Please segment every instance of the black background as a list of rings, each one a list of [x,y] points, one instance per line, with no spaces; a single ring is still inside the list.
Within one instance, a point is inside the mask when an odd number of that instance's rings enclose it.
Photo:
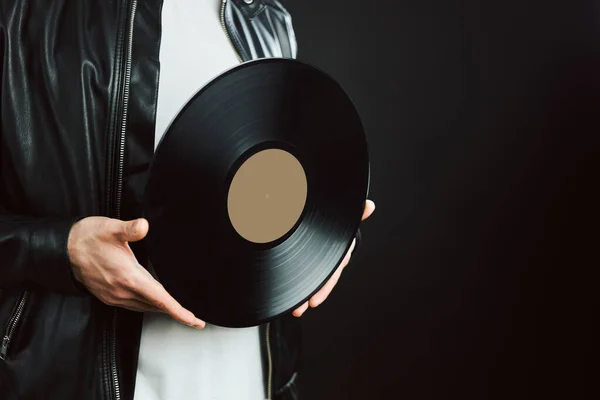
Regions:
[[[305,336],[300,384],[303,399],[494,399],[591,398],[589,390],[597,377],[597,362],[590,357],[593,344],[592,320],[597,319],[597,281],[591,273],[598,268],[598,176],[600,120],[600,6],[592,2],[394,0],[292,0],[283,2],[293,15],[299,47],[299,58],[319,66],[339,80],[357,104],[369,136],[372,165],[372,198],[378,206],[374,216],[363,225],[364,243],[326,303],[304,315]]]

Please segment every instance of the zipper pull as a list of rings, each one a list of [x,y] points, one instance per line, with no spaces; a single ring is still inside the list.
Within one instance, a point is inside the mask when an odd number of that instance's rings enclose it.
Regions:
[[[0,349],[0,360],[5,360],[7,353],[8,348],[10,340],[10,337],[6,335],[3,338]]]

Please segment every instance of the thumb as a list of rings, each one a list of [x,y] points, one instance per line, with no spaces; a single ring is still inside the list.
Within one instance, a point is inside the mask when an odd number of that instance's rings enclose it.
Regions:
[[[129,221],[125,221],[122,223],[120,235],[119,234],[120,239],[126,242],[135,242],[141,240],[145,237],[147,233],[149,228],[147,220],[143,218],[139,218],[134,220]]]
[[[366,200],[362,218],[360,219],[363,221],[370,217],[373,213],[375,210],[375,203],[371,200]]]

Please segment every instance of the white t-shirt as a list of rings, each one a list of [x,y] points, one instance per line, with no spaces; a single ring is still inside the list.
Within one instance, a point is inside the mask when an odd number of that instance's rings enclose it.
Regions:
[[[259,328],[230,329],[207,325],[205,329],[200,331],[177,322],[167,315],[147,312],[144,316],[134,400],[262,400],[266,398],[264,386],[259,332]],[[159,57],[161,65],[158,93],[155,146],[157,145],[171,121],[193,94],[212,79],[239,62],[220,24],[220,0],[165,0],[162,11],[162,37]]]

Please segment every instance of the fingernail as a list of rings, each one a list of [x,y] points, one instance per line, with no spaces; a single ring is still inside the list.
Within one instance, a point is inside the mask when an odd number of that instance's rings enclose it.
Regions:
[[[191,324],[186,324],[189,326],[193,328],[199,329],[200,330],[204,328],[205,327],[200,324],[194,323],[189,323]]]
[[[323,300],[320,295],[320,293],[316,293],[309,301],[309,306],[312,308],[314,308],[321,304],[321,303]]]

